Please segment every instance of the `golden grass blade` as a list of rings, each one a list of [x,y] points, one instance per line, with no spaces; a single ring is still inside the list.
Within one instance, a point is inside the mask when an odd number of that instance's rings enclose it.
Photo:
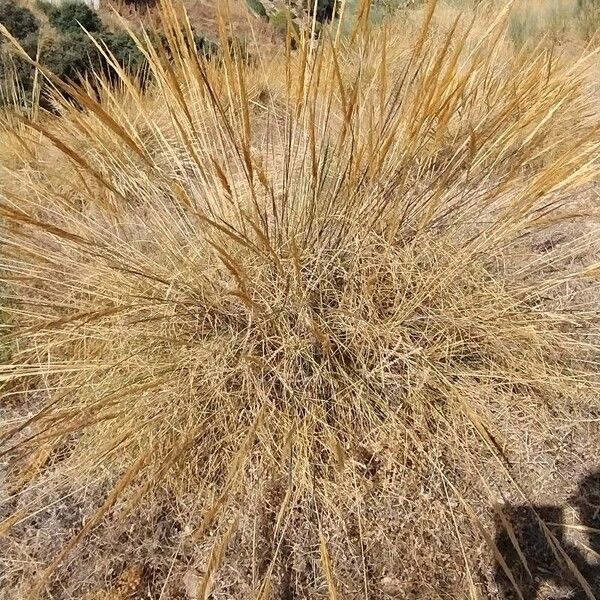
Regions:
[[[210,596],[212,586],[216,575],[223,563],[227,549],[231,539],[235,533],[238,527],[237,521],[234,521],[220,539],[216,541],[212,548],[206,568],[202,580],[199,585],[196,597],[200,600],[207,600]]]
[[[328,593],[329,600],[338,600],[339,597],[337,592],[334,573],[332,569],[331,559],[329,553],[326,540],[321,530],[319,533],[319,549],[321,558],[321,562],[327,583]]]

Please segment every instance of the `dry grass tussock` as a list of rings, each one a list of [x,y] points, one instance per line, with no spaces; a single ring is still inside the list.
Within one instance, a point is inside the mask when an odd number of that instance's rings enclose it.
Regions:
[[[116,89],[99,80],[94,91],[55,82],[54,99],[61,115],[3,116],[0,188],[4,414],[1,452],[7,462],[4,533],[6,544],[5,582],[16,596],[80,597],[98,582],[89,566],[107,552],[109,536],[139,548],[156,532],[158,518],[177,523],[173,537],[157,542],[171,552],[152,574],[151,597],[176,598],[183,594],[182,569],[197,568],[193,588],[198,598],[329,597],[479,597],[485,582],[479,552],[494,486],[524,498],[533,491],[512,470],[526,437],[511,435],[518,420],[568,412],[582,397],[595,404],[594,309],[573,291],[598,276],[598,265],[583,263],[566,271],[557,267],[589,252],[597,241],[585,235],[553,252],[532,257],[526,240],[581,211],[571,200],[598,176],[598,114],[586,80],[590,56],[564,61],[546,45],[514,53],[507,37],[509,10],[480,11],[451,24],[437,22],[432,3],[413,20],[370,28],[366,5],[352,37],[326,32],[315,45],[304,39],[280,56],[242,61],[235,53],[205,60],[191,51],[187,19],[167,1],[161,10],[172,59],[139,38],[154,79],[145,92],[124,72]],[[84,502],[90,511],[41,549],[14,550],[33,520],[44,539],[50,507],[69,498]]]

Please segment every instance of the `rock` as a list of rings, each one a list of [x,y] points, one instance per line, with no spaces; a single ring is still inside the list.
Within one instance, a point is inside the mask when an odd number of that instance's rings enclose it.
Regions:
[[[189,569],[185,574],[183,578],[184,587],[188,600],[198,600],[198,589],[201,582],[201,574],[197,571],[193,569]]]

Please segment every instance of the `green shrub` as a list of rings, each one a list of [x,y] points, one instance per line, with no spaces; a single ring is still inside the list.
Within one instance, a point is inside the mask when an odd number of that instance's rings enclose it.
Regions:
[[[274,29],[280,34],[287,35],[288,27],[289,26],[291,34],[293,35],[298,33],[298,25],[293,21],[293,16],[288,9],[281,9],[272,14],[270,18],[270,22]]]
[[[101,65],[100,54],[89,37],[84,32],[47,40],[41,51],[40,58],[41,63],[62,79],[77,80],[80,76],[84,76],[93,70],[99,70]]]
[[[57,40],[52,40],[43,48],[40,59],[42,63],[60,77],[64,79],[76,79],[89,75],[92,71],[113,78],[114,71],[101,52],[87,34],[80,32],[80,33],[64,36]],[[120,65],[131,72],[138,72],[143,66],[146,59],[129,34],[125,32],[100,32],[92,35],[96,42],[102,47],[106,47]]]
[[[85,4],[71,2],[58,7],[46,3],[39,3],[40,8],[49,16],[49,21],[62,35],[44,38],[40,49],[39,62],[63,80],[77,81],[94,73],[103,75],[110,80],[116,80],[117,76],[114,69],[96,45],[107,49],[114,57],[117,63],[129,72],[141,74],[140,85],[144,86],[149,74],[143,69],[147,59],[129,34],[123,31],[114,32],[103,30],[99,16]],[[25,99],[29,99],[33,90],[34,68],[25,60],[11,54],[5,46],[0,56],[0,85],[4,90],[18,88]],[[26,27],[20,27],[21,44],[31,58],[36,58],[38,46],[38,30],[25,36]],[[215,43],[199,35],[194,35],[194,45],[197,52],[206,56],[214,55],[219,48]],[[170,56],[166,37],[160,32],[154,32],[154,43],[158,46],[162,45]],[[240,55],[247,56],[245,48],[236,45],[235,49]],[[92,38],[80,28],[79,22],[91,34]],[[2,3],[3,8],[9,3]],[[44,98],[41,102],[46,105]]]
[[[262,18],[268,18],[267,12],[264,6],[260,0],[246,0],[247,4],[251,11],[257,15]]]
[[[111,80],[116,80],[117,76],[113,68],[86,33],[80,33],[45,39],[40,47],[39,62],[63,80],[78,81],[89,76],[93,73],[101,74]],[[123,32],[103,32],[93,34],[95,41],[109,50],[122,67],[131,72],[142,72],[146,59],[129,35]],[[20,90],[24,100],[29,100],[33,91],[34,67],[21,58],[4,52],[0,59],[0,87],[10,90],[16,85]],[[37,36],[33,35],[20,42],[30,57],[35,58],[37,53]],[[49,109],[47,101],[42,96],[41,103]]]
[[[80,33],[82,27],[89,32],[98,32],[102,30],[102,23],[100,18],[96,12],[88,6],[82,2],[68,2],[56,7],[52,6],[48,10],[49,23],[60,32],[65,34],[72,33]]]
[[[22,40],[31,35],[37,33],[40,27],[40,23],[33,13],[28,9],[19,5],[13,0],[0,0],[0,21],[15,38]]]
[[[94,33],[92,40],[84,31],[76,33],[45,39],[40,49],[39,62],[63,80],[77,81],[94,73],[101,74],[111,80],[117,79],[115,71],[95,44],[94,40],[102,47],[106,48],[123,68],[129,72],[141,74],[141,86],[147,81],[147,74],[143,71],[147,59],[127,32],[104,32]],[[9,84],[13,77],[26,98],[30,97],[33,87],[34,68],[27,61],[15,56],[9,57],[9,52],[3,52],[0,56],[0,84]],[[194,40],[197,52],[206,56],[214,55],[218,48],[216,44],[199,35]],[[36,58],[38,41],[37,34],[33,34],[20,42],[31,58]],[[160,33],[156,38],[156,43],[166,45],[166,39]],[[236,46],[234,51],[242,53],[246,50],[241,46]]]
[[[134,72],[139,70],[145,62],[145,57],[131,36],[125,32],[107,32],[97,36],[100,41],[102,41],[113,55],[119,64]]]
[[[0,47],[0,106],[4,105],[6,92],[11,97],[10,91],[15,86],[19,89],[19,93],[24,99],[29,100],[32,96],[34,77],[34,67],[22,58],[11,53],[6,46],[4,48]],[[21,46],[32,59],[36,57],[39,40],[37,31],[19,40]]]

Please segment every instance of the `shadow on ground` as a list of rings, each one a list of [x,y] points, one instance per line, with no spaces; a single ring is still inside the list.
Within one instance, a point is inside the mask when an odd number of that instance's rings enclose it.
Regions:
[[[549,584],[561,589],[561,593],[548,598],[568,598],[572,600],[588,600],[593,597],[600,599],[600,470],[588,474],[582,479],[575,494],[569,500],[569,504],[574,507],[579,516],[579,525],[575,528],[583,534],[584,543],[575,545],[565,537],[565,508],[557,505],[505,505],[498,509],[496,520],[496,547],[502,559],[498,558],[495,567],[495,579],[501,598],[508,600],[536,600],[542,587]]]

